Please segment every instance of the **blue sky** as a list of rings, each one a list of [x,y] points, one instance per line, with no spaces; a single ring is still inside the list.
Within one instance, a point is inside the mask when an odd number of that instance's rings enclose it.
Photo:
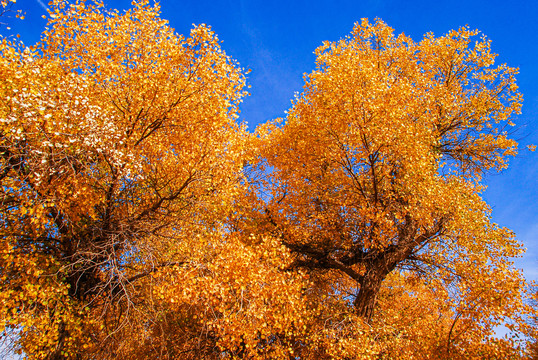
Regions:
[[[425,1],[335,0],[328,2],[311,0],[283,1],[213,1],[195,0],[181,1],[163,0],[161,4],[163,17],[180,33],[187,34],[193,24],[209,24],[218,35],[226,52],[240,63],[242,67],[252,69],[248,77],[252,95],[243,102],[241,119],[247,122],[251,130],[258,124],[284,115],[284,111],[289,108],[294,92],[302,90],[303,74],[313,70],[315,58],[313,52],[324,40],[335,41],[347,35],[352,29],[354,23],[362,18],[381,18],[399,33],[403,32],[418,41],[428,31],[440,36],[452,29],[466,25],[480,30],[492,41],[492,49],[499,54],[498,62],[521,68],[517,82],[524,97],[523,113],[514,119],[518,129],[514,137],[520,141],[520,154],[511,160],[509,169],[500,174],[488,175],[486,181],[488,188],[483,196],[493,209],[493,221],[514,231],[527,248],[527,254],[516,262],[529,280],[538,280],[538,155],[525,150],[527,144],[538,144],[538,2],[529,0],[497,1]],[[45,13],[46,0],[19,0],[15,7],[26,12],[26,20],[7,19],[12,30],[1,27],[0,33],[5,36],[20,34],[25,44],[30,45],[37,41],[47,22],[40,17]],[[131,6],[129,0],[104,1],[109,8],[125,9]]]

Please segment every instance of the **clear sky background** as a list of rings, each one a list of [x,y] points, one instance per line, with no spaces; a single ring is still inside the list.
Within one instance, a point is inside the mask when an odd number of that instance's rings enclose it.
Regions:
[[[481,30],[492,42],[493,51],[499,54],[497,62],[520,68],[518,84],[524,96],[523,113],[514,119],[517,129],[515,137],[520,143],[520,155],[511,159],[509,169],[500,174],[491,174],[486,177],[487,189],[483,196],[493,209],[492,215],[494,222],[513,230],[528,250],[524,258],[516,260],[516,266],[523,269],[528,280],[538,280],[538,152],[530,153],[525,145],[538,143],[538,2],[533,0],[500,1],[496,0],[419,1],[343,0],[321,1],[292,0],[284,1],[259,0],[246,1],[162,0],[162,17],[168,20],[178,33],[187,34],[193,24],[204,23],[211,26],[221,39],[224,50],[244,67],[253,71],[248,75],[251,93],[242,106],[241,120],[247,122],[252,131],[258,124],[284,115],[284,111],[290,107],[294,92],[301,91],[303,83],[303,74],[313,70],[315,58],[313,51],[326,40],[336,41],[350,33],[354,23],[363,18],[381,18],[398,33],[404,33],[419,41],[426,32],[440,36],[453,29],[466,25]],[[19,0],[13,9],[22,9],[26,14],[26,20],[2,19],[12,28],[0,27],[0,33],[5,36],[19,34],[26,45],[31,45],[38,41],[47,21],[40,17],[46,13],[46,0]],[[125,9],[130,7],[130,0],[104,0],[108,8]]]

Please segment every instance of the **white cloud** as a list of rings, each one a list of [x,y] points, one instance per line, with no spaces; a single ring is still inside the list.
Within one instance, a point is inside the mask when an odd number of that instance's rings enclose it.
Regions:
[[[36,0],[41,7],[46,11],[48,11],[48,8],[45,3],[41,0]]]

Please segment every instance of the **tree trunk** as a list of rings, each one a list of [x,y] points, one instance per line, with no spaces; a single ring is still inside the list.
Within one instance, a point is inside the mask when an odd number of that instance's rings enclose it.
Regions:
[[[369,322],[373,314],[376,303],[378,291],[380,291],[381,285],[388,273],[382,269],[376,268],[369,269],[359,283],[360,287],[359,292],[354,301],[355,312],[366,321]]]
[[[64,351],[65,340],[68,336],[68,332],[66,329],[65,323],[62,320],[58,326],[58,331],[59,333],[57,341],[56,348],[49,354],[46,357],[47,360],[63,360],[66,358],[62,353],[63,349]]]
[[[367,270],[359,281],[360,287],[359,292],[354,301],[355,312],[367,322],[371,319],[376,304],[377,294],[379,293],[382,283],[388,275],[395,269],[397,265],[410,256],[413,247],[406,242],[395,246],[391,245],[377,256],[374,260],[365,263]]]

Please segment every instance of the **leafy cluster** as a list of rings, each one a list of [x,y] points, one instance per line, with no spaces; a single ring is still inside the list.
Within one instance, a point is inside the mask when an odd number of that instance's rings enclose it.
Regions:
[[[438,38],[429,33],[419,42],[397,34],[382,21],[357,23],[349,37],[317,48],[317,68],[305,78],[304,91],[295,99],[286,119],[259,126],[253,135],[237,122],[241,100],[246,95],[244,70],[221,49],[219,39],[207,25],[195,26],[188,37],[178,35],[160,16],[160,7],[145,0],[133,1],[133,8],[122,13],[107,9],[99,2],[55,0],[51,5],[49,23],[40,42],[31,48],[1,38],[0,51],[0,329],[4,351],[14,351],[30,359],[256,359],[414,359],[525,358],[525,336],[536,336],[527,321],[525,281],[511,260],[524,250],[510,231],[491,222],[489,206],[481,199],[483,173],[503,169],[518,147],[507,132],[523,101],[515,83],[516,68],[495,64],[488,39],[465,27]],[[510,331],[502,339],[495,334],[500,325]]]

